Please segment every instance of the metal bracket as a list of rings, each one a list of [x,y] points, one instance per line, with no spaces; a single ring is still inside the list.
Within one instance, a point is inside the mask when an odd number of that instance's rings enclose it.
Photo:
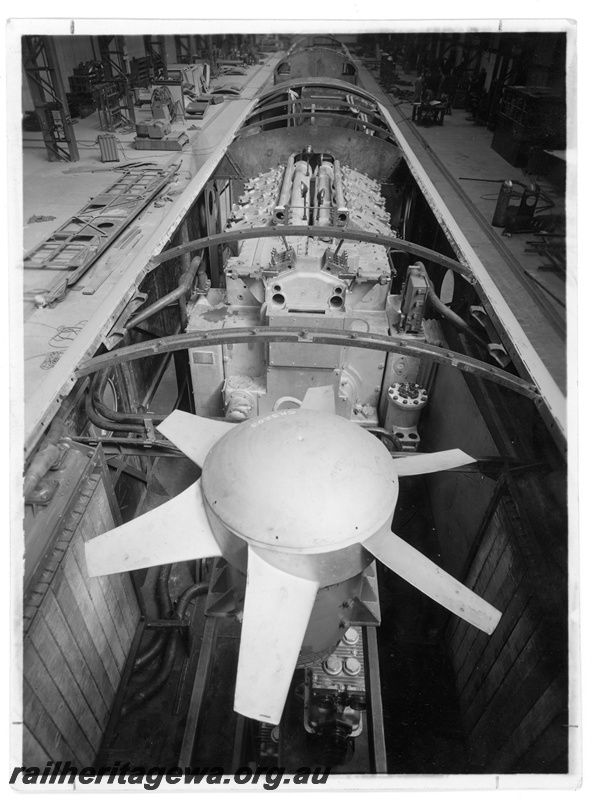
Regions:
[[[37,486],[25,499],[25,503],[34,506],[48,506],[56,493],[59,485],[59,481],[47,479],[42,479]]]
[[[381,613],[378,588],[376,563],[374,560],[363,572],[364,580],[361,589],[359,597],[356,597],[351,614],[350,625],[355,626],[371,626],[378,627],[381,623]]]
[[[225,559],[221,558],[217,558],[213,562],[210,584],[204,612],[207,617],[232,617],[237,614],[239,607],[236,601],[232,579],[229,570],[229,566]]]
[[[145,428],[149,442],[156,442],[156,437],[155,433],[153,420],[149,417],[144,417],[143,420]]]

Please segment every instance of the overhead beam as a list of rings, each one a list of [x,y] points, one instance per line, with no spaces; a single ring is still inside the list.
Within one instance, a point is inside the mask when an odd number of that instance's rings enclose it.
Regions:
[[[85,377],[103,369],[122,363],[180,350],[257,341],[268,343],[273,342],[341,346],[392,352],[423,359],[459,369],[481,378],[489,380],[536,401],[540,396],[535,386],[520,378],[470,356],[422,342],[413,341],[410,337],[390,336],[358,332],[310,328],[293,328],[274,326],[186,333],[164,337],[118,349],[86,361],[74,372],[77,379]]]
[[[472,284],[477,282],[473,272],[466,266],[453,259],[422,246],[393,236],[380,235],[359,230],[350,230],[340,227],[300,226],[279,225],[275,227],[242,228],[193,240],[185,244],[172,248],[152,257],[149,262],[149,269],[188,253],[217,245],[257,238],[305,237],[321,237],[376,244],[398,252],[404,252],[442,266],[459,274]]]

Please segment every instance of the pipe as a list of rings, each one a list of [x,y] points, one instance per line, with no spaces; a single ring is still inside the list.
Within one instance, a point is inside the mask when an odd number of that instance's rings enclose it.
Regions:
[[[326,162],[319,167],[316,182],[316,190],[317,218],[318,224],[325,226],[331,223],[332,195],[331,191],[334,171],[332,165]]]
[[[186,272],[182,274],[177,288],[165,295],[145,309],[134,316],[126,323],[125,328],[129,330],[137,325],[153,316],[188,293],[202,261],[202,256],[197,256],[192,259]]]
[[[210,281],[208,278],[206,270],[206,264],[200,259],[197,269],[193,271],[197,284],[197,290],[201,293],[205,294],[210,287]],[[179,297],[180,317],[180,329],[183,333],[187,328],[188,324],[186,291]],[[179,282],[188,285],[185,274]],[[191,263],[187,271],[191,272],[193,268]],[[188,290],[191,288],[191,281],[190,279]]]
[[[103,390],[108,379],[108,374],[106,370],[97,381],[93,379],[89,388],[85,404],[86,413],[90,421],[99,428],[112,431],[144,434],[146,432],[142,416],[113,411],[103,404],[100,399]],[[157,421],[162,421],[163,417]]]
[[[289,218],[289,225],[297,225],[303,222],[303,209],[309,208],[309,181],[310,179],[308,162],[300,161],[295,165],[294,176],[291,191]]]
[[[345,205],[341,166],[339,161],[335,159],[334,164],[334,174],[335,188],[336,204],[339,208]]]
[[[336,204],[336,225],[345,225],[349,217],[349,211],[346,205],[344,197],[344,192],[340,162],[337,160],[334,161],[334,184]]]
[[[152,662],[162,651],[167,641],[167,635],[165,631],[157,631],[155,635],[153,642],[134,660],[134,672],[139,671]]]
[[[172,568],[172,564],[161,566],[157,581],[157,592],[159,603],[160,614],[162,619],[169,619],[173,611],[173,607],[168,588],[168,584]],[[165,631],[156,631],[153,641],[149,647],[145,650],[135,659],[134,666],[135,671],[141,669],[153,661],[162,650],[168,638]]]
[[[89,420],[97,427],[101,429],[119,432],[145,434],[145,429],[143,425],[127,424],[123,424],[100,416],[94,407],[94,396],[90,390],[86,397],[85,406],[86,414]]]
[[[428,287],[427,295],[427,299],[433,306],[435,310],[459,329],[463,331],[490,354],[488,348],[489,342],[477,334],[464,319],[463,319],[450,308],[438,297],[433,284],[427,273],[424,265],[421,261],[417,261],[413,266],[421,269],[426,279]]]
[[[283,179],[281,190],[278,199],[277,205],[275,209],[275,222],[282,222],[286,224],[285,213],[285,209],[289,201],[295,166],[294,163],[295,159],[293,154],[288,159]]]
[[[127,412],[121,412],[111,409],[102,403],[101,398],[104,386],[108,379],[106,374],[105,379],[101,381],[98,385],[93,382],[89,390],[91,395],[91,401],[93,409],[97,418],[103,417],[105,424],[101,426],[108,431],[110,421],[116,422],[122,424],[140,424],[144,425],[146,420],[150,420],[154,424],[158,424],[165,420],[168,415],[146,414]],[[166,359],[161,369],[161,378],[167,367],[168,359]]]
[[[133,710],[157,694],[167,681],[169,677],[175,661],[179,640],[179,631],[175,630],[170,633],[167,646],[158,672],[145,686],[135,693],[128,703],[122,707],[121,716],[126,716]],[[178,599],[173,616],[183,620],[189,604],[195,597],[208,591],[209,583],[205,582],[195,584],[186,589]]]
[[[488,343],[471,328],[470,325],[438,298],[431,284],[427,296],[427,298],[435,309],[445,318],[468,335],[478,344],[484,349],[488,349]]]
[[[86,400],[86,412],[89,419],[94,425],[102,429],[117,432],[146,434],[145,420],[149,420],[154,424],[158,424],[165,420],[169,415],[145,414],[138,414],[114,411],[102,403],[100,399],[103,390],[108,378],[108,370],[96,373],[91,383]],[[156,441],[151,444],[166,447],[174,447],[165,442]],[[129,444],[134,444],[136,440],[132,440]],[[109,442],[115,441],[110,437]],[[101,441],[100,436],[96,441]]]

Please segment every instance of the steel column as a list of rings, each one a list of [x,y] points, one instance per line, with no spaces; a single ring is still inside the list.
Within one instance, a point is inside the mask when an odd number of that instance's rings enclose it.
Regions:
[[[175,35],[174,37],[177,63],[184,64],[182,63],[191,64],[192,62],[192,51],[191,47],[192,37],[189,35]]]
[[[51,36],[22,36],[23,64],[29,88],[43,135],[49,161],[79,161],[79,155],[69,110],[66,94],[59,71],[55,43]]]
[[[127,120],[131,125],[136,123],[133,97],[129,87],[129,73],[125,56],[125,44],[123,36],[99,36],[98,39],[101,60],[104,66],[106,80],[111,80],[116,82],[125,81],[125,86],[124,91],[126,99],[126,107],[120,107],[121,111],[127,110],[129,119]]]
[[[155,77],[157,77],[156,72],[161,71],[160,77],[164,79],[168,78],[167,61],[165,43],[165,36],[158,36],[144,35],[144,40],[145,52],[155,73]]]

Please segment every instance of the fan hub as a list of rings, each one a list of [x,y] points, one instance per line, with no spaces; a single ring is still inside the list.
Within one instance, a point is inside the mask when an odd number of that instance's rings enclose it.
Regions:
[[[398,481],[390,454],[375,437],[351,422],[336,415],[317,411],[290,409],[256,417],[236,426],[213,446],[205,460],[201,483],[205,501],[212,512],[228,530],[251,544],[273,551],[297,554],[309,554],[331,552],[365,540],[392,519],[398,492]]]

